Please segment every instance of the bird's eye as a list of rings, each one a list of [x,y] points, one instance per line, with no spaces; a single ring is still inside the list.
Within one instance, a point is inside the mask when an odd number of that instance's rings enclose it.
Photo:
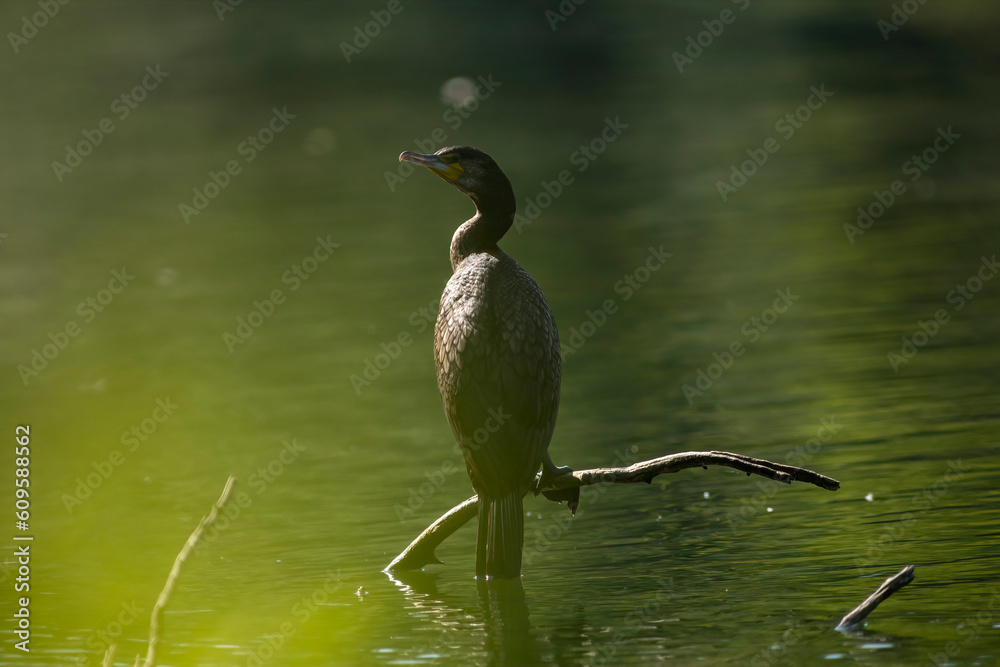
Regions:
[[[439,157],[444,162],[448,164],[453,164],[459,161],[459,156],[453,153],[447,153],[449,154],[444,154]]]

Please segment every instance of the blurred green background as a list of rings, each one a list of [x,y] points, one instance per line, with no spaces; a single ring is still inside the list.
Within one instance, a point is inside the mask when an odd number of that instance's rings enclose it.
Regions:
[[[239,503],[187,564],[164,618],[163,665],[600,664],[996,664],[1000,650],[999,280],[988,280],[1000,242],[997,183],[1000,7],[984,1],[901,3],[916,12],[892,31],[893,3],[336,2],[200,2],[72,2],[45,17],[43,2],[2,3],[0,214],[0,406],[9,444],[16,424],[31,424],[32,652],[13,649],[15,542],[1,541],[3,665],[97,665],[110,641],[123,665],[145,650],[150,612],[179,548],[235,473]],[[399,176],[398,152],[461,143],[488,151],[510,176],[523,214],[548,203],[501,243],[544,289],[571,353],[565,358],[561,413],[550,451],[557,462],[582,468],[688,450],[727,450],[816,469],[843,482],[835,494],[805,485],[779,488],[728,469],[689,470],[642,487],[609,488],[575,517],[543,499],[527,499],[524,622],[503,625],[473,581],[474,530],[465,527],[438,550],[443,561],[415,579],[394,582],[379,571],[429,523],[471,493],[435,390],[430,331],[437,299],[449,275],[448,242],[473,205],[428,173]],[[870,616],[868,632],[846,637],[831,630],[841,616],[907,563],[916,563],[916,581]],[[648,255],[661,246],[671,257],[635,290]],[[555,198],[538,197],[566,169],[573,179]],[[869,228],[854,231],[860,206],[873,212]],[[12,480],[15,456],[8,446],[0,470]],[[776,290],[798,297],[778,314]],[[602,147],[608,118],[622,131]],[[610,298],[614,314],[593,316]],[[0,497],[13,508],[13,484]]]

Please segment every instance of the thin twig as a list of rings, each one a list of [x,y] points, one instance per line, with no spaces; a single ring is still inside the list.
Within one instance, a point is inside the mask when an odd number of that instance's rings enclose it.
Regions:
[[[150,633],[144,667],[154,667],[156,662],[156,651],[159,640],[159,630],[163,610],[167,604],[180,574],[182,566],[197,545],[205,529],[212,525],[228,499],[236,480],[235,476],[230,476],[220,497],[213,506],[207,516],[203,517],[199,524],[191,534],[176,558],[163,588],[154,606],[151,616]]]
[[[724,466],[776,480],[788,484],[794,481],[806,482],[828,490],[838,490],[840,485],[838,481],[810,470],[771,462],[742,455],[719,451],[701,452],[693,451],[669,455],[619,468],[600,468],[576,471],[571,474],[548,478],[540,492],[553,491],[602,483],[650,483],[656,476],[695,467]],[[439,563],[434,551],[443,541],[476,515],[476,495],[454,507],[427,528],[385,568],[385,572],[417,569],[431,563]]]
[[[879,588],[858,606],[842,618],[836,629],[842,632],[850,631],[855,628],[880,604],[896,592],[914,580],[914,565],[908,565],[895,575],[885,580]]]

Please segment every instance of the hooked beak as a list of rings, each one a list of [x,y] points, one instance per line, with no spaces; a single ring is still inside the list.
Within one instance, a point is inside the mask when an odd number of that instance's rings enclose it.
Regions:
[[[459,162],[450,164],[443,162],[437,155],[431,154],[422,154],[409,151],[405,151],[400,154],[399,159],[400,162],[406,161],[427,168],[443,178],[450,181],[455,181],[464,171]]]

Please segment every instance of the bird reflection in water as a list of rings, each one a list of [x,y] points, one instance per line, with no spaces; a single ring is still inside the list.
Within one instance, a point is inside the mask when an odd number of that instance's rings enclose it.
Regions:
[[[531,627],[527,602],[520,578],[491,579],[478,578],[476,582],[479,602],[478,610],[458,607],[455,600],[438,592],[437,582],[440,575],[417,570],[398,573],[387,573],[390,579],[401,591],[412,606],[413,611],[421,616],[446,623],[451,631],[474,632],[481,627],[485,633],[483,648],[487,658],[486,665],[500,667],[518,667],[541,664],[543,651]]]

